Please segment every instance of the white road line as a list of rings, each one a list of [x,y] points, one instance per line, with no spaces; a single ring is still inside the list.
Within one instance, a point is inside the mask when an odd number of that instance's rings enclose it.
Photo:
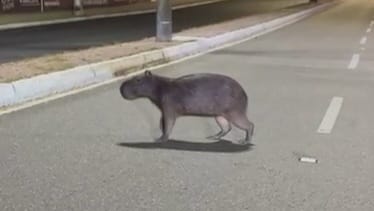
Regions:
[[[322,121],[317,131],[318,133],[327,134],[331,133],[332,130],[335,124],[336,120],[338,116],[343,103],[343,98],[341,97],[333,97],[328,108]]]
[[[365,45],[367,41],[367,37],[365,35],[360,41],[361,46],[362,45]]]
[[[370,28],[368,28],[366,32],[369,33],[370,33],[372,29]]]
[[[354,54],[352,57],[352,58],[348,66],[348,69],[352,69],[352,70],[357,68],[358,65],[360,60],[360,55],[358,54]]]

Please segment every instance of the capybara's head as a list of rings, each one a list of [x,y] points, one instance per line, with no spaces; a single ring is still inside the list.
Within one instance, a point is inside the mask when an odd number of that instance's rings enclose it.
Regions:
[[[130,100],[142,97],[149,97],[153,94],[154,88],[153,81],[153,77],[151,72],[147,70],[145,73],[134,77],[122,83],[121,87],[120,88],[120,92],[123,98]]]

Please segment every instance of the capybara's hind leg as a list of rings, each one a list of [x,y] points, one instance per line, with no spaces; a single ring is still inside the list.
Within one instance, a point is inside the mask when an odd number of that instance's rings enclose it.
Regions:
[[[216,116],[215,119],[221,130],[217,134],[210,136],[207,137],[207,139],[211,139],[215,140],[219,139],[224,136],[231,131],[232,128],[230,122],[226,121],[228,120],[222,116]]]
[[[237,127],[245,131],[246,133],[245,139],[239,141],[240,143],[245,144],[250,142],[254,132],[254,124],[250,121],[248,119],[245,113],[239,113],[235,112],[235,113],[230,114],[230,121]]]

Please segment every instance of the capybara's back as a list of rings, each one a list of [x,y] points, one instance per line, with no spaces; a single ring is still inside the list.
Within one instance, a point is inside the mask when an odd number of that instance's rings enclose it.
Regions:
[[[187,75],[176,79],[171,82],[170,89],[167,89],[164,94],[171,98],[174,103],[178,105],[178,113],[184,114],[205,115],[214,116],[219,115],[236,110],[239,112],[245,112],[247,107],[247,96],[240,84],[231,78],[223,75],[215,74],[196,74],[192,75]]]

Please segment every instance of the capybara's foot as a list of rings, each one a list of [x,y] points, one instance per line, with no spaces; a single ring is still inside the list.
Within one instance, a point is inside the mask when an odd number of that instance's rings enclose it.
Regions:
[[[169,141],[168,140],[168,139],[164,137],[162,137],[155,139],[156,144],[157,143],[161,143]]]
[[[238,143],[244,145],[250,144],[252,139],[252,136],[248,133],[247,132],[245,139],[239,140]]]
[[[215,140],[219,140],[222,136],[223,132],[222,131],[218,133],[217,134],[206,137],[206,139]]]
[[[241,139],[243,140],[239,140],[238,143],[238,144],[242,145],[246,145],[250,144],[250,141],[245,139]]]

